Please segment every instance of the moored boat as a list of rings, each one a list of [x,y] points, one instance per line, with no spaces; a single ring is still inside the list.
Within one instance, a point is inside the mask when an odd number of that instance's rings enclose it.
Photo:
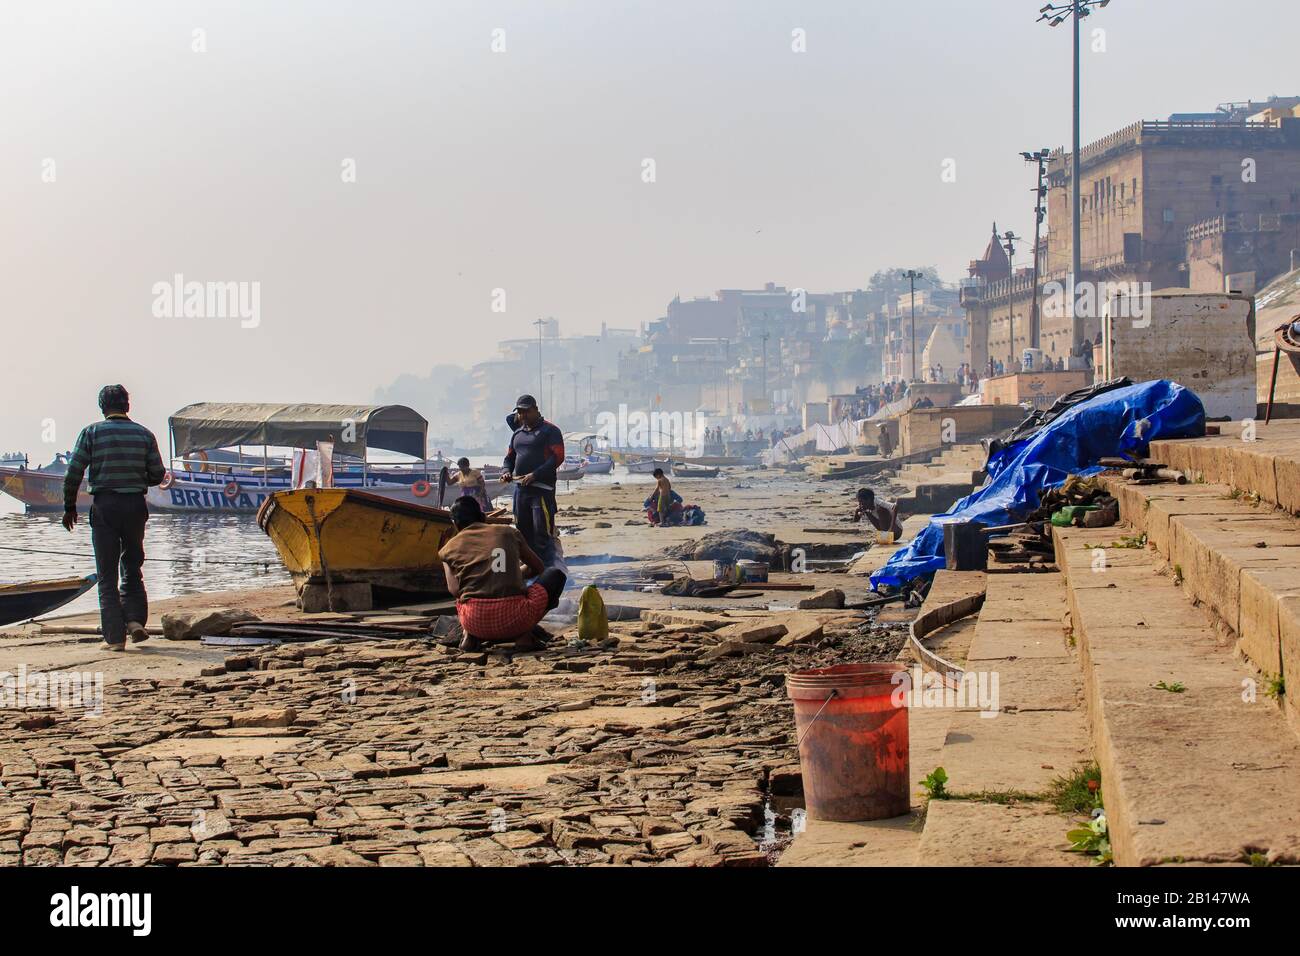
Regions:
[[[260,528],[270,537],[298,589],[304,610],[359,609],[372,605],[446,594],[446,586],[437,550],[455,533],[448,510],[396,500],[364,491],[340,488],[280,490],[266,499],[256,514]]]
[[[672,469],[673,477],[686,478],[716,478],[720,472],[719,467],[705,467],[689,465],[679,462],[674,462]]]
[[[332,485],[419,506],[443,506],[461,494],[454,485],[439,498],[438,465],[450,459],[421,457],[427,454],[427,421],[407,406],[285,405],[249,403],[198,403],[179,410],[169,420],[173,467],[160,486],[148,490],[147,498],[151,511],[168,512],[253,514],[275,494],[293,488],[291,460],[269,456],[268,447],[316,449],[327,443],[332,446]],[[373,464],[367,459],[371,447],[415,458],[412,462]],[[507,486],[497,479],[484,482],[489,500],[501,494]],[[260,454],[249,454],[247,446],[260,447]]]
[[[61,512],[63,508],[63,484],[66,465],[56,468],[57,462],[49,466],[34,469],[23,466],[14,467],[0,466],[0,491],[8,494],[22,502],[29,511]],[[90,509],[91,500],[84,482],[77,496],[77,509],[83,511]]]
[[[558,469],[556,475],[557,481],[562,481],[569,482],[579,480],[584,477],[585,471],[585,463],[580,459],[570,457],[566,457],[562,467]]]
[[[0,627],[44,615],[71,602],[97,584],[97,575],[92,574],[87,576],[9,584],[0,584]]]
[[[668,471],[672,466],[671,459],[642,458],[637,460],[626,462],[625,466],[630,474],[651,474],[656,469],[661,469]]]

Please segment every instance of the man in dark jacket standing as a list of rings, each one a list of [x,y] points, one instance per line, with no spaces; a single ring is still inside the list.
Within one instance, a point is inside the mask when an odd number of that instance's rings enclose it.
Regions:
[[[77,523],[76,498],[84,474],[89,470],[88,482],[93,501],[90,516],[92,542],[95,555],[104,649],[124,651],[128,633],[135,643],[147,639],[148,602],[142,574],[145,526],[148,516],[145,494],[148,487],[160,484],[166,474],[154,434],[128,418],[129,396],[123,385],[112,385],[102,388],[97,401],[105,419],[82,429],[65,472],[63,526],[71,532]]]
[[[556,474],[565,459],[564,438],[558,427],[543,418],[533,396],[521,395],[513,413],[507,417],[507,423],[513,432],[505,459],[503,480],[515,480],[513,503],[516,526],[529,545],[548,567],[558,566],[560,555],[556,543],[554,526]]]

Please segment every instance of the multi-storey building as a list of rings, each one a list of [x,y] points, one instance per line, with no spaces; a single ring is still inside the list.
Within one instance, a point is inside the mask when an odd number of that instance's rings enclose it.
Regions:
[[[1108,283],[1150,283],[1151,288],[1183,287],[1218,292],[1227,285],[1246,292],[1289,267],[1291,249],[1300,247],[1300,116],[1295,115],[1300,98],[1239,105],[1208,117],[1137,122],[1081,149],[1081,274],[1070,284],[1071,238],[1070,155],[1061,149],[1052,154],[1048,172],[1048,230],[1040,250],[1039,308],[1035,317],[1031,250],[1026,251],[1024,267],[1008,276],[1005,252],[993,241],[982,258],[973,262],[960,299],[971,321],[970,360],[975,369],[984,369],[991,358],[1008,362],[1026,347],[1042,348],[1049,360],[1083,352],[1083,342],[1073,342],[1068,290],[1078,298],[1083,338],[1090,342],[1099,330],[1099,317]]]

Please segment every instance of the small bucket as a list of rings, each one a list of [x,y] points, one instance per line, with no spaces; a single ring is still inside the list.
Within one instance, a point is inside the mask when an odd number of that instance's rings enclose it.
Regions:
[[[806,809],[810,819],[843,822],[883,819],[910,812],[909,731],[906,693],[908,686],[906,668],[901,663],[845,664],[791,673],[785,683],[794,707]]]

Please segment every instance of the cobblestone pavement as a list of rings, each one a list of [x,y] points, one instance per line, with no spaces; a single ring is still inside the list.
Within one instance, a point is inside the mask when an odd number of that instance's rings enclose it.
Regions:
[[[0,710],[0,865],[582,865],[616,863],[764,866],[775,856],[770,839],[800,789],[791,715],[782,680],[791,668],[894,655],[899,635],[869,623],[860,611],[822,613],[790,648],[748,641],[723,619],[686,624],[631,622],[611,625],[611,639],[599,647],[576,647],[561,634],[549,650],[534,655],[464,654],[428,641],[292,644],[235,656],[199,678],[125,680],[105,687],[102,716],[91,718],[63,709]]]

